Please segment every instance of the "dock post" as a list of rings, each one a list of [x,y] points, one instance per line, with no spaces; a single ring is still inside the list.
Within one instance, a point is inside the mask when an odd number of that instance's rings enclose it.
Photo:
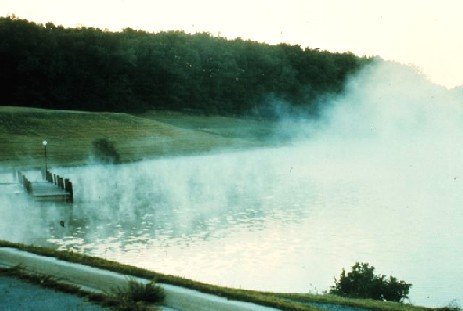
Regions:
[[[28,194],[32,194],[32,185],[30,181],[26,178],[24,174],[20,173],[20,181],[22,184],[24,188]]]
[[[64,187],[63,178],[59,176],[57,178],[58,181],[57,182],[58,187],[62,188],[60,189],[64,189]]]
[[[31,182],[27,179],[26,180],[26,189],[29,194],[32,194],[33,190],[32,191],[32,186]]]
[[[68,193],[67,200],[68,203],[73,203],[73,186],[69,179],[65,179],[64,182],[65,187],[64,190]]]
[[[47,170],[46,173],[46,181],[51,182],[52,184],[53,180],[53,177],[50,171]]]

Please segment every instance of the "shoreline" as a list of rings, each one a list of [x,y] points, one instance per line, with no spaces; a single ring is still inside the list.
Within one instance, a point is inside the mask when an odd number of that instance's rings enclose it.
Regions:
[[[13,249],[18,252],[26,252],[34,256],[38,256],[42,258],[47,258],[46,262],[54,261],[65,262],[65,265],[81,265],[89,267],[90,271],[94,269],[102,270],[109,274],[113,273],[148,280],[154,280],[158,283],[164,284],[170,286],[179,287],[218,297],[245,302],[253,303],[282,310],[312,310],[316,309],[312,304],[340,305],[352,308],[357,308],[382,311],[391,311],[395,310],[402,311],[451,310],[447,308],[428,308],[410,305],[409,304],[357,299],[351,299],[328,295],[296,294],[282,294],[235,289],[197,282],[179,277],[170,275],[165,275],[144,269],[122,264],[96,257],[92,257],[81,254],[64,251],[59,251],[47,248],[26,245],[4,241],[0,241],[0,251],[7,249]],[[5,261],[1,252],[0,254],[0,262]],[[127,281],[123,277],[122,280]]]

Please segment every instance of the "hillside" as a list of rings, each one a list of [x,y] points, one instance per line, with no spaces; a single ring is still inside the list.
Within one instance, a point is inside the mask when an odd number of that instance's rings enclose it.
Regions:
[[[273,124],[269,121],[263,121],[226,117],[204,117],[171,112],[151,112],[137,115],[124,113],[108,113],[54,110],[20,107],[6,107],[0,107],[0,165],[42,165],[44,160],[43,139],[48,141],[47,149],[49,164],[79,164],[89,161],[92,153],[92,142],[102,137],[113,141],[122,161],[127,162],[164,155],[196,154],[219,149],[239,149],[266,145],[266,138],[272,134]]]

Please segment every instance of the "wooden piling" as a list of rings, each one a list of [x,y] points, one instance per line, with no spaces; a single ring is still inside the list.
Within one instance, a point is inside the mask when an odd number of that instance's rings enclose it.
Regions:
[[[32,186],[31,182],[27,179],[26,180],[26,191],[30,194],[34,193],[33,192]]]
[[[47,170],[46,173],[46,181],[53,183],[53,176],[51,172]]]
[[[73,201],[73,186],[69,179],[65,179],[64,182],[65,187],[64,189],[68,194],[66,201],[69,203],[72,203]]]
[[[58,187],[61,187],[59,188],[64,189],[64,185],[63,178],[58,175],[57,178],[57,183]]]
[[[31,183],[26,177],[23,173],[19,172],[19,175],[18,173],[20,183],[21,183],[28,194],[32,194],[32,187]]]

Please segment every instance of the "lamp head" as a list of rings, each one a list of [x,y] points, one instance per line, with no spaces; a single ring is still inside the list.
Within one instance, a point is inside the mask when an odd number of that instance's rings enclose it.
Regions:
[[[43,146],[46,146],[47,145],[47,141],[45,140],[42,142]]]

